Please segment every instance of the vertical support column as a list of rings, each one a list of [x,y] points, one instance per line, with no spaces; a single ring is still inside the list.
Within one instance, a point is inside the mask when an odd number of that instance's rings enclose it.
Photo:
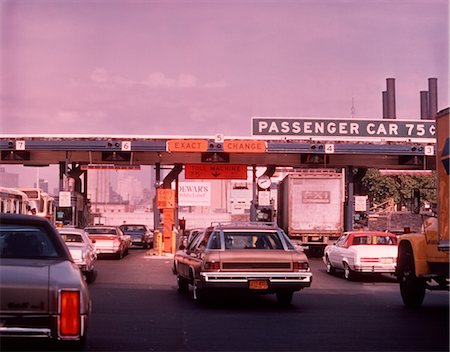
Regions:
[[[161,172],[160,163],[156,163],[155,166],[155,195],[153,200],[154,224],[154,228],[155,230],[160,228],[161,222],[160,210],[157,205],[157,194],[156,190],[160,187],[161,181]]]
[[[345,231],[353,231],[353,225],[354,205],[353,201],[354,197],[354,183],[353,166],[346,166],[346,184],[347,194],[345,208],[345,223],[344,225]]]
[[[65,176],[67,179],[68,171],[68,163],[65,161],[61,162],[59,162],[59,191],[67,191],[67,182],[65,182]]]
[[[256,175],[256,165],[252,165],[252,202],[250,210],[250,221],[257,221],[257,194]]]

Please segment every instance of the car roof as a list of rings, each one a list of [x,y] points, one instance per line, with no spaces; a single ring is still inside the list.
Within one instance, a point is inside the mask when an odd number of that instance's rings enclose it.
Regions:
[[[392,235],[396,236],[393,233],[381,231],[348,231],[350,232],[345,232],[345,234],[349,234],[365,236],[381,236]]]
[[[212,226],[210,228],[220,229],[227,230],[278,230],[279,228],[275,223],[269,222],[226,222],[222,223],[212,223]]]
[[[22,223],[35,224],[39,224],[43,225],[46,224],[51,224],[48,219],[39,216],[33,215],[18,214],[6,213],[0,213],[0,222],[3,223],[15,223],[19,222]]]

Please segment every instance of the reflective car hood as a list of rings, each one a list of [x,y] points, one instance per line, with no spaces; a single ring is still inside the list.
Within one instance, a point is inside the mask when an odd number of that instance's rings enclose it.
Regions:
[[[26,313],[49,312],[49,293],[50,271],[50,265],[46,263],[39,263],[43,260],[2,259],[0,271],[0,306],[1,312],[16,313]]]

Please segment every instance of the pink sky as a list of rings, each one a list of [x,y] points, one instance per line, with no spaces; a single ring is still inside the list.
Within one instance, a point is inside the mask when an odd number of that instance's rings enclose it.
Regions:
[[[428,77],[438,77],[439,110],[448,106],[448,25],[449,13],[447,0],[246,0],[161,1],[141,0],[0,0],[2,29],[0,133],[65,133],[176,135],[210,135],[249,136],[251,116],[264,116],[350,118],[353,97],[356,118],[382,118],[381,94],[386,88],[386,77],[396,78],[397,119],[418,119],[420,115],[419,91],[428,89]]]
[[[350,118],[353,98],[356,118],[378,119],[382,117],[382,91],[386,89],[386,77],[396,78],[397,119],[418,119],[420,115],[420,90],[428,90],[428,77],[438,77],[439,110],[448,106],[448,80],[449,8],[446,0],[149,0],[1,0],[1,99],[0,134],[99,134],[200,135],[250,136],[251,116]],[[41,168],[39,175],[57,185],[57,169]],[[28,168],[21,172],[21,184],[31,186],[37,174]]]

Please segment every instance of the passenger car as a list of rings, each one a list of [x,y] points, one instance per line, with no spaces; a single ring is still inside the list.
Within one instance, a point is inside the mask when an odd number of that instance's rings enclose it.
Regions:
[[[144,248],[153,248],[153,237],[154,239],[153,233],[150,228],[146,225],[140,224],[124,224],[119,227],[123,233],[130,236],[132,245],[140,246]]]
[[[68,247],[73,259],[80,269],[88,283],[94,282],[95,274],[95,262],[97,258],[97,254],[95,244],[95,240],[91,240],[84,230],[76,228],[59,228],[58,231]]]
[[[389,273],[394,274],[396,265],[397,251],[397,238],[393,233],[382,232],[356,231],[343,233],[333,245],[329,245],[325,248],[324,253],[323,260],[326,265],[326,269],[328,273],[334,273],[336,269],[344,270],[344,277],[350,281],[355,277],[355,273]]]
[[[218,224],[194,235],[186,248],[182,248],[174,254],[173,272],[177,276],[178,288],[181,293],[189,291],[189,285],[193,285],[194,299],[203,300],[208,293],[214,291],[239,290],[263,294],[275,294],[280,304],[287,305],[291,303],[294,292],[310,286],[312,277],[308,260],[305,254],[295,248],[285,233],[274,224],[245,222],[245,223]]]
[[[50,223],[47,219],[30,215],[0,214],[0,243],[0,336],[23,339],[33,337],[51,339],[57,341],[67,341],[71,344],[82,345],[86,338],[88,318],[91,310],[91,303],[87,285],[78,267],[74,262],[67,247],[55,228]]]
[[[90,239],[97,241],[95,243],[98,255],[109,254],[113,255],[119,259],[123,258],[128,252],[130,245],[131,241],[130,237],[126,235],[122,232],[118,226],[95,225],[93,226],[89,226],[84,229],[88,235]]]

